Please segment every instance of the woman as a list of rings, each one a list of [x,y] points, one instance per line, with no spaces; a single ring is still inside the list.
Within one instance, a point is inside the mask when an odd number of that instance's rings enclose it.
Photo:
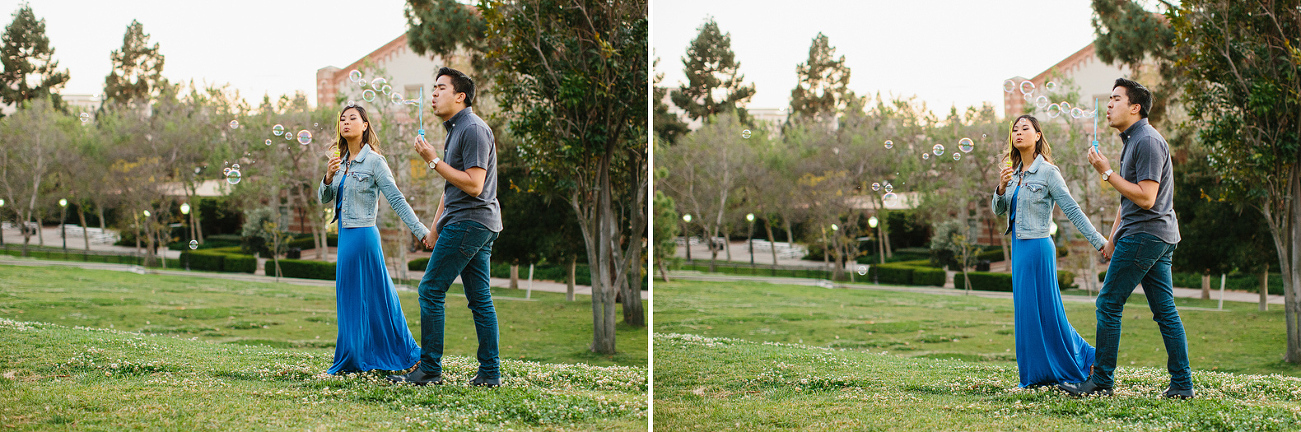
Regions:
[[[1033,116],[1023,115],[1013,123],[1009,138],[1009,156],[1011,164],[1002,169],[1000,183],[992,200],[993,211],[999,215],[1009,213],[1009,225],[1006,234],[1015,233],[1011,241],[1011,265],[1013,289],[1016,354],[1021,387],[1043,386],[1066,382],[1081,382],[1088,378],[1094,359],[1094,347],[1087,343],[1070,324],[1065,315],[1058,287],[1055,244],[1049,236],[1049,228],[1055,203],[1095,248],[1101,251],[1106,241],[1093,227],[1071,196],[1057,167],[1051,163],[1051,150],[1042,133],[1039,123]],[[1007,194],[1009,186],[1016,188]],[[1027,168],[1026,161],[1032,161]]]
[[[383,193],[392,208],[417,238],[423,239],[430,232],[418,219],[395,184],[391,170],[380,153],[365,109],[359,106],[348,106],[340,114],[337,125],[338,137],[332,148],[343,155],[330,158],[324,179],[318,189],[318,196],[322,203],[335,202],[335,219],[339,224],[336,276],[337,311],[339,328],[334,363],[328,373],[379,370],[391,371],[408,369],[417,363],[420,351],[409,330],[393,285],[387,272],[375,221],[378,208],[378,193]]]

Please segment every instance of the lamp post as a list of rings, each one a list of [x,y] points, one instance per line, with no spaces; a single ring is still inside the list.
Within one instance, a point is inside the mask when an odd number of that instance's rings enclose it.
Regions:
[[[878,252],[880,259],[880,263],[884,265],[884,257],[883,244],[882,239],[880,234],[880,230],[878,230],[877,239],[879,252]],[[870,228],[876,229],[879,224],[879,220],[873,215],[868,221]],[[873,284],[879,284],[879,271],[873,274]]]
[[[185,223],[187,227],[186,232],[188,237],[191,234],[188,228],[190,224],[189,223],[188,217],[191,208],[188,203],[181,203],[180,210],[184,216],[188,216],[185,219]],[[182,254],[185,258],[185,266],[187,271],[189,270],[188,261],[188,254]]]
[[[692,215],[688,213],[683,216],[682,219],[684,222],[684,237],[686,252],[686,257],[688,262],[692,262],[691,251],[689,228],[689,225],[692,219]]]
[[[66,241],[66,212],[68,203],[66,199],[60,199],[59,204],[61,208],[61,235],[62,239],[63,251],[66,257],[67,250]]]
[[[750,224],[750,228],[748,236],[749,249],[750,257],[750,263],[753,268],[754,264],[753,238],[753,230],[755,217],[753,213],[749,213],[746,217],[747,220]]]
[[[836,244],[834,247],[838,248],[838,244],[837,240],[838,230],[839,229],[838,225],[833,223],[831,226],[831,230],[833,231],[832,235],[831,242]],[[834,276],[834,266],[840,263],[833,263],[833,278]],[[828,250],[823,252],[825,254],[831,251]],[[832,245],[828,245],[828,248],[833,247]]]
[[[5,205],[5,201],[4,199],[0,199],[0,223],[4,222],[3,221],[3,208]],[[3,232],[4,231],[0,230],[0,246],[3,246]]]

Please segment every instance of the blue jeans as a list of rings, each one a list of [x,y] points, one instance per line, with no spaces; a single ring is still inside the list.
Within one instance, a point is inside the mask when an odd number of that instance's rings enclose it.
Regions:
[[[418,292],[421,311],[421,369],[427,373],[441,376],[441,359],[443,354],[445,322],[445,294],[457,276],[461,276],[469,308],[473,314],[478,342],[477,358],[480,364],[479,373],[487,378],[499,378],[498,324],[489,286],[491,248],[498,235],[477,222],[463,221],[448,224],[440,232],[425,273],[419,285]]]
[[[1116,366],[1124,304],[1138,283],[1142,283],[1149,306],[1160,329],[1168,356],[1167,367],[1170,374],[1172,387],[1179,390],[1192,388],[1191,376],[1185,331],[1173,300],[1171,266],[1171,258],[1177,245],[1166,243],[1151,234],[1140,233],[1127,236],[1118,240],[1100,293],[1096,301],[1097,328],[1095,370],[1091,379],[1099,386],[1112,387]]]

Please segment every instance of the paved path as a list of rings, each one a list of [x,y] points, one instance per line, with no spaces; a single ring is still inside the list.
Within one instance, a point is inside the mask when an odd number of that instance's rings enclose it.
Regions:
[[[779,284],[813,286],[817,287],[914,292],[943,295],[968,295],[965,290],[957,290],[952,288],[932,287],[879,285],[862,283],[853,284],[833,282],[825,280],[802,278],[785,278],[754,276],[721,275],[692,271],[670,271],[670,278],[674,279],[723,282],[764,282]],[[1259,293],[1253,293],[1225,291],[1225,301],[1259,303]],[[970,295],[979,297],[1011,299],[1013,293],[971,290]],[[1174,296],[1184,298],[1201,298],[1201,290],[1197,289],[1174,288]],[[1072,302],[1093,303],[1096,299],[1092,296],[1062,295],[1063,301]],[[1283,296],[1271,295],[1267,297],[1269,304],[1283,305]],[[1217,310],[1205,308],[1182,307],[1179,309],[1196,310]],[[1218,290],[1213,290],[1211,300],[1218,300]],[[1133,291],[1137,294],[1143,294],[1141,285]]]

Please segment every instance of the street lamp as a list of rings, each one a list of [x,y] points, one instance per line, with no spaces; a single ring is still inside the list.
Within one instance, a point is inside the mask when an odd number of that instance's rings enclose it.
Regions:
[[[685,223],[684,228],[684,239],[686,251],[686,257],[688,262],[692,262],[689,229],[690,223],[692,219],[692,215],[688,213],[683,216],[682,219]]]
[[[59,204],[61,208],[61,234],[64,254],[66,255],[67,251],[66,240],[66,212],[68,203],[66,199],[60,199]]]
[[[0,223],[4,222],[3,221],[3,208],[5,205],[5,201],[4,199],[0,199]],[[0,230],[0,246],[4,245],[3,240],[3,232],[4,231]]]
[[[755,265],[754,264],[753,238],[753,230],[755,217],[753,213],[746,214],[746,220],[750,223],[750,228],[748,242],[749,243],[750,261],[751,266]]]
[[[181,203],[180,210],[182,214],[188,216],[190,212],[190,205],[187,203]],[[182,254],[182,256],[186,258],[185,261],[185,266],[187,271],[189,270],[188,259],[188,254]],[[190,226],[188,218],[185,218],[187,227]],[[186,230],[187,236],[191,235],[191,234],[188,228]]]

